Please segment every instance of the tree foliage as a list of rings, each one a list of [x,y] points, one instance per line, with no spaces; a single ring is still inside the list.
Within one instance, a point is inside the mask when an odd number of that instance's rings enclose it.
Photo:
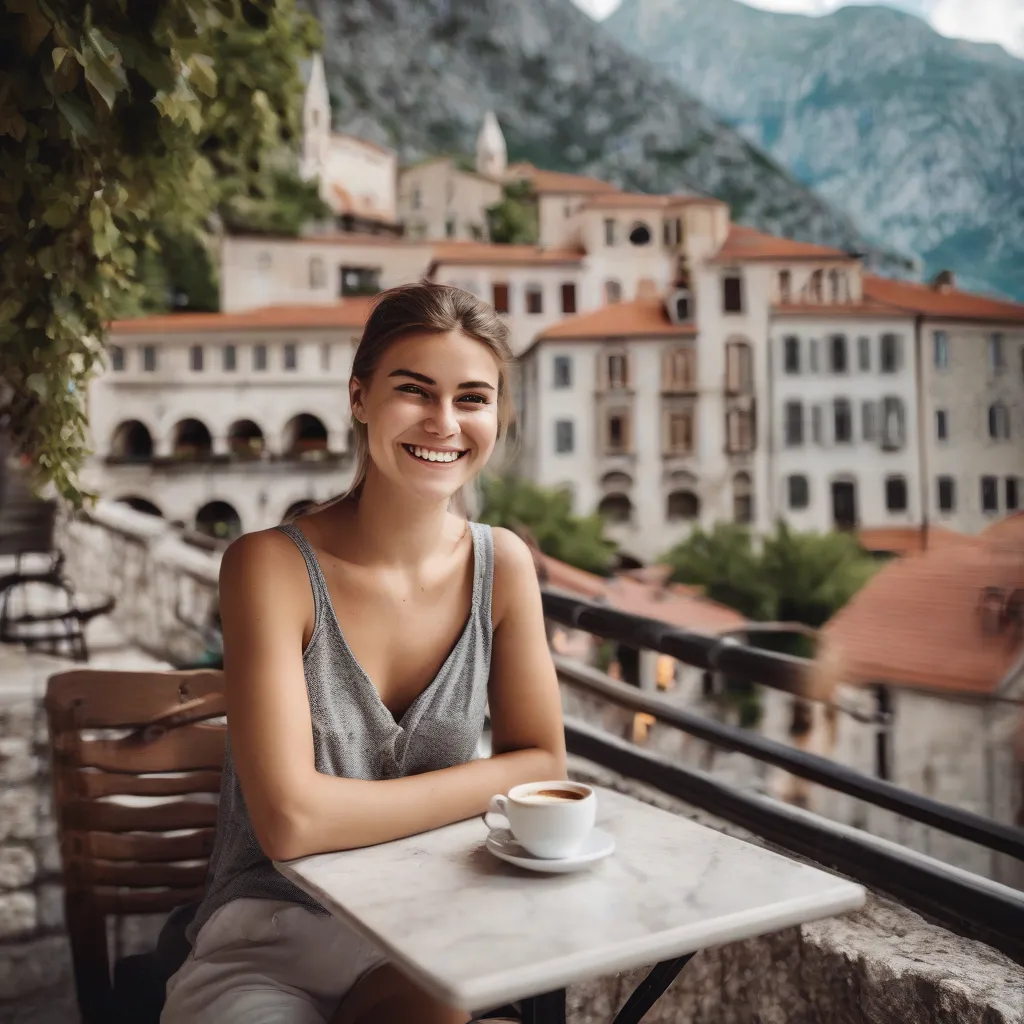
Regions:
[[[539,236],[537,208],[528,182],[513,182],[503,185],[503,199],[486,210],[489,236],[492,242],[508,244],[536,244]]]
[[[203,240],[211,214],[227,196],[269,196],[282,169],[279,154],[297,140],[302,83],[297,63],[318,41],[316,23],[288,0],[0,0],[0,424],[35,466],[38,483],[50,482],[63,497],[79,502],[78,471],[86,455],[85,388],[102,357],[106,324],[138,298],[137,275],[157,273],[147,256],[170,238]]]
[[[756,543],[749,531],[739,525],[719,523],[710,531],[699,529],[665,555],[663,560],[673,568],[672,579],[701,586],[710,598],[732,607],[751,620],[797,622],[817,629],[830,619],[864,584],[878,568],[878,562],[865,553],[851,534],[838,532],[824,534],[793,531],[780,520],[774,532]],[[805,654],[806,645],[789,637],[785,644],[767,642],[763,645],[781,647]]]
[[[482,484],[483,505],[479,518],[481,522],[518,531],[527,530],[542,551],[549,556],[590,572],[604,575],[609,573],[616,551],[616,544],[604,535],[604,520],[599,515],[577,516],[572,512],[572,495],[567,489],[548,489],[515,477],[485,479]]]

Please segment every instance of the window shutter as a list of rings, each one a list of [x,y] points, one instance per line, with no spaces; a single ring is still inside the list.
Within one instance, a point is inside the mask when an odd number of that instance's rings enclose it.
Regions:
[[[826,418],[824,414],[824,410],[822,404],[817,404],[812,407],[811,413],[812,427],[812,439],[814,443],[824,446],[827,444],[824,431],[824,422]]]
[[[878,436],[877,417],[877,404],[873,401],[864,401],[862,404],[862,436],[864,441],[876,441]]]

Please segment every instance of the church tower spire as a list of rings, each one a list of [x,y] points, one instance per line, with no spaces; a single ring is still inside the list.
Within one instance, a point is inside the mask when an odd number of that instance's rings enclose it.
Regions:
[[[322,54],[317,53],[312,57],[309,80],[306,87],[303,105],[303,136],[300,172],[303,179],[308,180],[323,176],[327,162],[331,124],[331,106]]]
[[[476,169],[479,173],[497,180],[503,179],[507,166],[507,151],[505,139],[493,111],[488,110],[477,138],[476,149]]]

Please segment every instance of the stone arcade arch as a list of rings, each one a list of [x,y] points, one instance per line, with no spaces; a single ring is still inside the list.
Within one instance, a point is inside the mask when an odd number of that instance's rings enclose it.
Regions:
[[[620,492],[614,492],[605,495],[598,504],[598,513],[611,523],[628,523],[632,521],[633,513],[633,506],[629,496]]]
[[[110,457],[119,461],[134,462],[146,462],[152,459],[154,451],[152,436],[148,428],[139,420],[128,420],[120,423],[114,430],[110,445]]]
[[[328,452],[328,432],[322,420],[310,413],[300,413],[289,420],[284,429],[282,450],[286,457],[294,459],[317,459],[325,457]]]
[[[262,430],[253,420],[243,419],[234,422],[229,428],[227,436],[228,450],[234,458],[242,460],[259,459],[265,450],[265,438]]]
[[[196,513],[194,527],[197,532],[206,536],[219,540],[230,541],[241,535],[242,531],[241,519],[233,506],[225,501],[215,500],[203,505]]]
[[[211,458],[213,445],[210,431],[202,421],[194,418],[188,418],[177,422],[172,431],[172,440],[171,453],[173,458],[182,461],[199,461]]]

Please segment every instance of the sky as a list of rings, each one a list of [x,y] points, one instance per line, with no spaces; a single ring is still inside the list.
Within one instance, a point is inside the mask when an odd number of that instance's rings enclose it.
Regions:
[[[904,9],[925,18],[938,32],[949,37],[999,43],[1015,55],[1024,58],[1024,0],[853,0],[853,2],[875,2]],[[847,4],[847,0],[742,0],[750,5],[766,9],[811,14],[823,14]],[[621,0],[574,0],[577,5],[595,17],[603,18],[620,5]]]

